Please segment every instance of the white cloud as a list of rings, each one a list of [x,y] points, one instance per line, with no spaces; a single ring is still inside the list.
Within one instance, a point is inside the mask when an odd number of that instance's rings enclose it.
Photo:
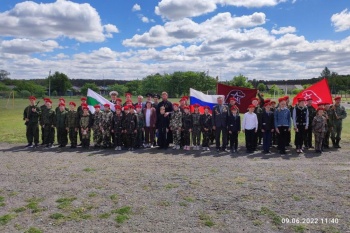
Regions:
[[[132,11],[140,11],[141,10],[141,6],[139,4],[135,4],[132,8]]]
[[[190,19],[186,18],[180,20],[167,22],[164,26],[158,25],[153,27],[147,32],[141,35],[135,35],[133,38],[124,40],[122,45],[137,47],[137,46],[146,47],[151,47],[168,46],[184,42],[195,43],[211,39],[233,30],[237,30],[240,28],[245,28],[257,26],[264,24],[266,20],[265,14],[256,12],[251,15],[238,17],[232,17],[230,13],[220,13],[200,24],[197,23]]]
[[[104,41],[106,37],[111,37],[112,30],[106,33],[108,34],[104,34],[104,27],[101,23],[100,17],[98,13],[91,5],[86,3],[80,4],[64,0],[58,0],[53,3],[42,3],[38,4],[31,1],[27,1],[16,4],[13,9],[0,13],[0,34],[4,36],[23,37],[42,40],[53,39],[60,37],[67,37],[82,42],[100,42]],[[107,28],[111,28],[111,26],[107,26]]]
[[[342,31],[349,30],[350,28],[350,11],[349,13],[347,8],[340,13],[333,14],[331,18],[331,21],[334,27],[336,32],[340,32]]]
[[[296,28],[291,26],[287,26],[289,27],[280,27],[278,30],[274,29],[270,32],[273,34],[277,35],[281,34],[294,33],[296,32]]]
[[[144,16],[142,16],[141,20],[143,21],[141,22],[148,23],[150,22],[148,18]]]
[[[51,52],[55,49],[59,48],[59,44],[55,41],[51,40],[43,41],[34,40],[26,39],[14,39],[12,40],[2,41],[0,44],[0,51],[4,53],[15,54],[28,54],[44,52]]]
[[[113,36],[112,32],[113,33],[119,33],[119,32],[118,28],[115,25],[109,24],[105,25],[104,26],[105,36],[108,38],[112,38]]]
[[[194,17],[198,16],[215,11],[218,4],[223,5],[228,5],[238,7],[256,8],[270,6],[275,6],[280,3],[288,0],[204,0],[206,1],[200,0],[190,0],[192,1],[184,0],[161,0],[158,4],[155,9],[155,13],[167,19],[172,20],[177,20],[189,17]]]
[[[159,5],[155,7],[155,12],[156,14],[168,19],[173,20],[178,20],[187,17],[192,17],[197,16],[214,11],[216,9],[216,5],[215,0],[190,0],[192,1],[186,0],[163,0],[157,4]]]

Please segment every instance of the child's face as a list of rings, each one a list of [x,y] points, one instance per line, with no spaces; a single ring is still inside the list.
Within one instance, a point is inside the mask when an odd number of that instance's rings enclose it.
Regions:
[[[185,108],[187,109],[184,109],[184,111],[187,115],[189,113],[189,109]]]
[[[305,101],[300,101],[299,104],[299,106],[304,107],[305,105]]]
[[[176,105],[173,106],[174,111],[177,111],[178,110],[178,106]]]
[[[100,112],[100,108],[95,108],[95,110],[97,113]]]
[[[83,112],[84,115],[87,115],[88,114],[88,110],[86,109],[84,109]]]
[[[160,114],[164,115],[165,113],[165,109],[160,109]]]
[[[249,108],[249,112],[252,113],[254,110],[254,108]]]
[[[75,108],[74,105],[70,105],[70,109],[72,112]]]
[[[64,111],[65,110],[65,106],[61,106],[59,107],[60,111]]]
[[[199,111],[199,107],[195,107],[194,110],[197,114]]]
[[[117,115],[120,115],[121,114],[121,110],[119,109],[117,109],[116,112]]]
[[[126,114],[130,113],[129,112],[129,109],[125,109],[124,112]]]
[[[324,112],[323,110],[319,110],[318,113],[319,116],[322,116]]]
[[[267,106],[265,107],[266,111],[270,111],[271,106],[270,108],[270,106]]]
[[[139,113],[141,112],[141,108],[136,108],[136,112]]]

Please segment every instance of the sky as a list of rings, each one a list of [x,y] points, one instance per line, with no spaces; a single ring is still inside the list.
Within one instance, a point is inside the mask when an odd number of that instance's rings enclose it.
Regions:
[[[46,78],[50,72],[58,71],[66,74],[72,79],[106,79],[127,80],[142,79],[148,75],[170,73],[177,71],[189,71],[206,72],[213,77],[219,76],[220,81],[230,80],[235,76],[242,74],[250,79],[267,80],[307,79],[319,76],[325,67],[339,74],[350,74],[350,0],[158,0],[78,0],[34,1],[0,0],[0,68],[11,73],[10,79],[35,79]]]

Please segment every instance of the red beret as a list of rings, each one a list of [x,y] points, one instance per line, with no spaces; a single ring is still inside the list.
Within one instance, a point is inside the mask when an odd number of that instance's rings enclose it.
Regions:
[[[107,104],[107,103],[102,106],[107,107],[109,108],[110,106],[110,104]]]
[[[325,103],[321,102],[316,104],[319,106],[322,105],[325,105]]]
[[[81,105],[82,107],[86,107],[89,106],[85,103],[82,103]]]
[[[197,103],[192,106],[195,108],[199,107],[201,106]]]
[[[136,108],[141,108],[142,110],[142,105],[139,104],[134,107]]]
[[[125,93],[125,96],[132,96],[131,93]]]
[[[248,106],[248,108],[255,108],[255,106],[251,104],[251,105]]]
[[[29,96],[29,100],[36,100],[36,97],[34,96]]]
[[[89,110],[89,108],[87,107],[83,107],[83,110]]]
[[[186,103],[187,99],[183,98],[182,98],[178,101],[180,102],[185,101]]]
[[[266,103],[265,102],[264,107],[271,106],[271,103]]]
[[[65,103],[61,103],[60,102],[59,107],[64,106],[65,108]]]
[[[88,99],[86,97],[82,97],[81,100],[82,101],[86,101]]]
[[[338,96],[333,99],[335,100],[341,100],[341,98],[342,97]]]
[[[61,101],[65,102],[65,99],[63,98],[59,98],[59,101]]]
[[[269,102],[272,104],[276,104],[276,101],[272,100],[274,101]]]
[[[283,101],[285,101],[287,100],[283,97],[279,98],[278,101],[279,103]]]
[[[75,107],[76,106],[75,102],[70,102],[69,105],[73,105]]]
[[[135,106],[131,105],[130,104],[129,109],[134,109],[134,107]]]
[[[124,106],[124,110],[129,110],[129,106]]]
[[[270,103],[272,101],[270,99],[266,99],[265,98],[264,103]]]
[[[232,111],[233,110],[238,110],[238,108],[235,104],[234,106],[232,106],[230,110]]]
[[[228,101],[234,100],[232,101],[237,101],[236,98],[232,97],[228,99],[230,100]]]
[[[48,99],[44,102],[48,103],[52,104],[52,103],[51,99]]]
[[[321,111],[319,110],[324,110],[324,108],[317,108],[316,112]]]
[[[122,99],[121,98],[117,98],[116,101],[122,102]]]
[[[97,104],[98,105],[94,105],[94,108],[100,108],[101,106]]]
[[[177,103],[173,103],[173,106],[177,106],[178,108],[179,104]]]
[[[283,98],[286,100],[290,99],[289,98],[289,96],[284,96]]]
[[[305,98],[301,97],[299,99],[298,97],[298,102],[305,101]]]
[[[210,110],[210,107],[209,106],[205,106],[204,109],[206,109]]]
[[[45,101],[49,99],[49,98],[46,97],[42,99]]]
[[[189,106],[184,106],[183,110],[184,109],[188,109],[189,111]]]
[[[255,101],[253,100],[259,101],[259,99],[255,97],[251,99],[251,101]]]
[[[119,105],[115,105],[115,110],[122,110],[122,107]]]
[[[183,96],[182,99],[185,99],[186,101],[190,98],[187,96]]]

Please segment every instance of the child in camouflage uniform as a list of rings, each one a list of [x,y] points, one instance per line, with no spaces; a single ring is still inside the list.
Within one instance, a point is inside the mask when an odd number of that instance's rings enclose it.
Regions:
[[[57,141],[59,145],[59,147],[64,147],[66,146],[68,142],[66,126],[67,113],[64,102],[59,104],[59,109],[56,113],[56,119],[57,137]]]
[[[44,143],[46,146],[48,148],[53,146],[55,131],[56,117],[55,110],[52,109],[52,102],[51,100],[47,100],[46,103],[46,108],[42,114],[41,122],[42,126],[44,129]]]
[[[315,152],[318,153],[322,153],[322,143],[324,138],[326,123],[327,120],[326,119],[323,115],[324,111],[324,108],[318,108],[316,111],[316,115],[313,120],[312,125],[313,131],[315,138]]]
[[[192,138],[193,148],[194,150],[198,150],[200,149],[201,133],[201,125],[200,120],[201,116],[199,110],[200,105],[198,104],[194,104],[194,111],[192,114],[193,127],[192,130]]]
[[[74,102],[70,102],[69,104],[69,108],[70,108],[67,114],[65,125],[66,125],[66,129],[69,135],[69,139],[71,143],[71,147],[69,148],[76,148],[77,146],[77,133],[79,126],[78,117],[78,113],[75,109],[76,105]]]
[[[104,111],[102,115],[102,119],[101,123],[103,139],[103,148],[108,148],[112,147],[111,140],[111,130],[112,125],[113,113],[110,109],[110,105],[108,104],[104,104]]]
[[[125,113],[124,117],[123,126],[123,132],[125,133],[126,137],[126,142],[125,147],[129,150],[133,151],[135,146],[135,136],[137,132],[137,118],[134,112],[133,106],[125,106],[124,109],[124,113]]]
[[[102,119],[103,113],[100,109],[100,105],[95,105],[94,108],[95,108],[95,112],[92,116],[92,124],[93,134],[94,148],[100,148],[102,143],[103,138],[102,129]]]
[[[89,113],[89,108],[85,106],[84,108],[83,106],[83,114],[80,119],[80,129],[82,136],[82,147],[88,149],[90,145],[90,141],[91,125],[91,117]]]
[[[178,103],[174,103],[173,106],[173,112],[171,113],[170,120],[170,128],[172,132],[173,136],[173,142],[174,144],[173,149],[180,149],[181,136],[182,120],[182,113],[179,109],[179,105]]]
[[[182,130],[183,134],[184,150],[190,150],[190,136],[192,129],[192,116],[189,111],[189,107],[187,106],[183,106],[184,112],[182,116]]]
[[[202,115],[201,116],[200,120],[203,137],[202,147],[203,151],[207,150],[207,151],[211,150],[209,148],[209,144],[211,136],[212,126],[212,117],[209,112],[210,108],[209,106],[205,106],[204,109],[204,114]]]
[[[116,113],[115,114],[113,117],[112,126],[112,131],[114,134],[114,138],[115,136],[114,142],[115,150],[119,150],[118,151],[122,150],[122,140],[123,124],[123,120],[122,107],[118,105],[116,105],[115,108]]]
[[[141,111],[142,109],[142,105],[136,105],[136,114],[135,114],[137,118],[137,130],[135,143],[135,147],[138,148],[143,147],[144,137],[144,136],[145,118],[143,112]]]

